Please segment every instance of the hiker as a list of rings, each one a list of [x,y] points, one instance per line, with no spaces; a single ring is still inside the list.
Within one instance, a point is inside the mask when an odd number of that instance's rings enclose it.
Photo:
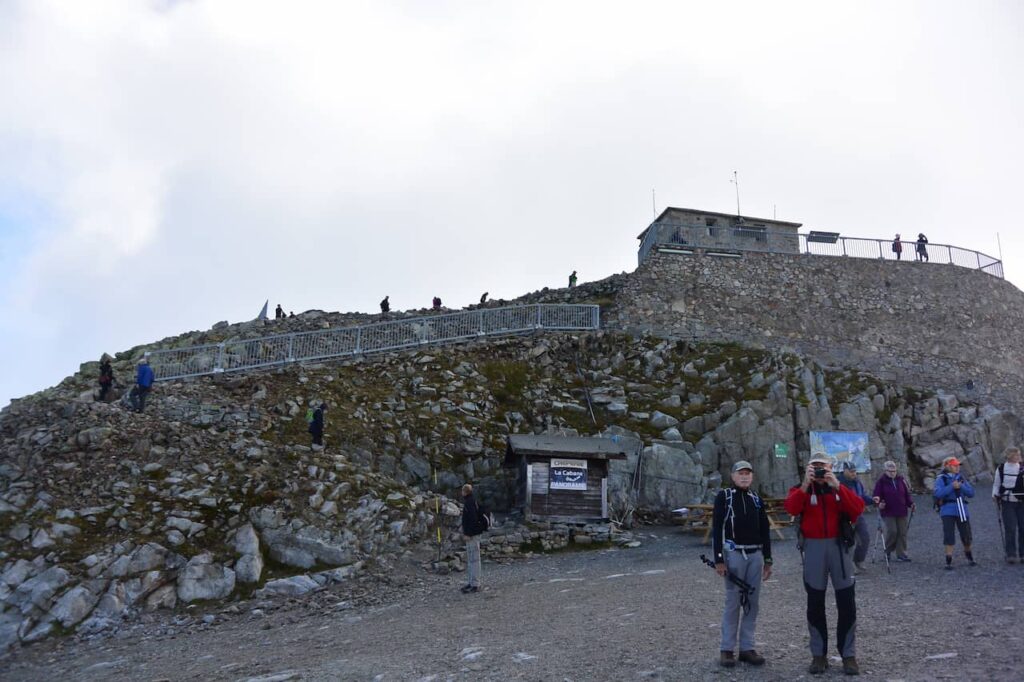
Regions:
[[[721,623],[720,666],[735,667],[734,651],[739,640],[739,661],[758,666],[765,664],[765,658],[754,649],[756,621],[758,614],[761,579],[769,579],[772,569],[770,527],[764,503],[750,488],[753,481],[753,471],[750,462],[740,460],[733,465],[731,476],[733,485],[727,489],[719,491],[714,502],[712,533],[715,569],[719,576],[725,578],[725,607]],[[741,615],[742,593],[738,585],[727,578],[729,573],[750,585],[752,590],[747,596],[748,603]]]
[[[577,272],[574,270],[569,277],[569,288],[573,288],[576,287],[577,279]]]
[[[480,305],[482,305],[486,304],[488,295],[488,292],[485,291],[480,298]]]
[[[461,520],[463,533],[466,545],[466,558],[468,578],[467,584],[460,589],[462,593],[474,593],[479,592],[481,567],[480,546],[480,536],[485,529],[481,517],[481,511],[473,494],[472,485],[467,483],[462,488],[462,495],[464,501]]]
[[[928,243],[928,239],[923,233],[919,233],[916,245],[916,256],[917,260],[927,262],[929,258],[926,247]]]
[[[886,461],[883,466],[883,473],[874,486],[872,499],[879,509],[879,513],[885,526],[884,551],[888,557],[895,551],[897,561],[906,562],[912,561],[907,554],[907,539],[909,523],[908,513],[917,509],[909,487],[904,477],[898,474],[897,466],[894,461]]]
[[[432,300],[432,309],[435,311],[440,311],[442,304],[440,297],[435,296]]]
[[[131,401],[132,407],[137,412],[142,413],[145,408],[145,403],[155,378],[153,371],[149,364],[148,358],[144,356],[139,362],[136,375],[136,385],[129,396]]]
[[[105,401],[108,393],[114,382],[114,376],[110,361],[110,356],[104,353],[100,361],[98,382],[100,387],[98,397],[98,401]]]
[[[863,573],[866,569],[864,563],[869,550],[871,537],[867,519],[863,513],[857,519],[854,526],[856,541],[853,556],[856,574]],[[848,488],[864,501],[865,506],[874,504],[873,498],[867,495],[863,483],[858,479],[856,465],[851,460],[846,460],[840,463],[840,469],[843,475],[839,483]]]
[[[312,419],[309,424],[308,430],[312,437],[312,445],[323,447],[323,435],[325,422],[325,418],[324,414],[327,408],[326,402],[322,402],[313,412]]]
[[[901,236],[897,233],[892,243],[892,250],[895,254],[897,260],[901,260],[902,249]]]
[[[380,303],[380,307],[382,315],[386,315],[390,311],[389,296],[385,296],[383,300]]]
[[[285,313],[281,305],[277,304],[275,311],[275,319],[285,319]]]
[[[1021,465],[1022,453],[1018,447],[1007,447],[1004,451],[1004,462],[997,467],[993,485],[992,494],[1003,523],[1005,556],[1007,564],[1024,563],[1024,472]]]
[[[946,570],[952,570],[952,558],[955,542],[955,531],[958,531],[969,566],[977,566],[972,553],[972,535],[968,510],[968,498],[974,497],[975,492],[972,485],[959,473],[961,463],[954,457],[946,457],[942,463],[943,471],[935,481],[933,495],[940,507],[945,553]]]
[[[812,661],[808,669],[809,674],[822,674],[828,667],[827,649],[828,637],[825,602],[829,577],[833,585],[838,615],[836,641],[844,673],[859,676],[859,666],[855,656],[856,622],[855,584],[854,569],[848,549],[842,544],[841,521],[856,523],[864,509],[864,501],[847,487],[842,486],[832,470],[832,460],[823,453],[815,453],[807,465],[803,482],[791,488],[783,506],[790,515],[800,517],[799,531],[802,541],[804,586],[807,593],[807,615]]]

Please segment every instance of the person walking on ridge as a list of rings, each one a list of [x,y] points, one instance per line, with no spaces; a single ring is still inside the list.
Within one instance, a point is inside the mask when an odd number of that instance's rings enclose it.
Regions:
[[[722,619],[719,665],[734,668],[736,660],[734,650],[739,642],[739,661],[758,666],[765,664],[765,658],[755,650],[755,633],[762,576],[767,581],[772,571],[770,527],[764,503],[751,489],[754,475],[750,462],[740,460],[732,466],[732,486],[717,493],[713,510],[712,533],[715,569],[719,576],[725,578],[725,606]],[[747,596],[747,605],[741,610],[742,594],[738,586],[726,577],[729,573],[750,585],[752,590]]]
[[[308,430],[312,437],[312,445],[323,447],[323,437],[325,422],[325,413],[327,406],[326,402],[323,402],[314,410],[312,419],[309,425]]]
[[[98,382],[100,387],[98,398],[99,401],[105,401],[108,393],[114,382],[114,376],[110,360],[110,356],[104,353],[100,362]]]
[[[281,305],[277,304],[275,311],[275,319],[281,319],[285,318],[285,314],[283,309]]]
[[[864,509],[864,501],[847,487],[842,486],[832,470],[832,460],[821,452],[810,457],[802,484],[791,488],[783,506],[791,516],[800,517],[799,532],[803,539],[802,551],[804,555],[803,576],[807,600],[807,617],[812,661],[808,669],[809,674],[822,674],[828,667],[828,631],[825,606],[828,582],[832,580],[838,614],[836,645],[842,660],[843,671],[850,675],[859,675],[859,665],[856,659],[856,611],[854,567],[848,550],[842,543],[840,525],[845,521],[855,524]]]
[[[923,233],[919,233],[916,245],[916,257],[918,261],[929,262],[929,257],[927,251],[928,238]]]
[[[577,281],[577,272],[574,270],[569,277],[569,288],[575,288]]]
[[[381,300],[380,305],[381,314],[386,316],[390,309],[389,296],[386,296]]]
[[[148,358],[144,356],[139,362],[136,375],[136,385],[129,396],[133,409],[139,413],[144,411],[147,398],[155,379],[154,373],[149,364]]]

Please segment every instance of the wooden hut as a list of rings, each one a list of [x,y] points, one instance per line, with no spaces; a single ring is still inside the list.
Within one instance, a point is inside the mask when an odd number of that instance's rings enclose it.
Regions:
[[[517,434],[508,436],[504,466],[518,469],[515,507],[521,509],[526,520],[541,520],[570,523],[585,523],[608,520],[608,507],[607,483],[610,459],[626,459],[623,443],[604,438]]]

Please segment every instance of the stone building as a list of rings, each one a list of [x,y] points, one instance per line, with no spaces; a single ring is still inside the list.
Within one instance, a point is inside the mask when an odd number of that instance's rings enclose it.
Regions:
[[[696,249],[712,254],[731,255],[738,251],[760,251],[776,253],[800,253],[800,243],[797,231],[801,224],[791,222],[683,208],[668,207],[638,237],[641,243],[639,261],[641,265],[652,249],[691,252]]]

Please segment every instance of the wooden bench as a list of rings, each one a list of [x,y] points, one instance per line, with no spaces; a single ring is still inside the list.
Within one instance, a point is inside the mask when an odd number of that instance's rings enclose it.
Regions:
[[[687,513],[676,518],[675,522],[682,526],[683,532],[697,532],[702,533],[702,544],[710,544],[710,536],[713,526],[712,520],[713,510],[713,504],[694,504],[687,507]],[[787,538],[783,531],[792,525],[794,520],[783,507],[784,498],[765,498],[766,510],[769,522],[770,531],[773,531],[779,540],[786,540]]]

